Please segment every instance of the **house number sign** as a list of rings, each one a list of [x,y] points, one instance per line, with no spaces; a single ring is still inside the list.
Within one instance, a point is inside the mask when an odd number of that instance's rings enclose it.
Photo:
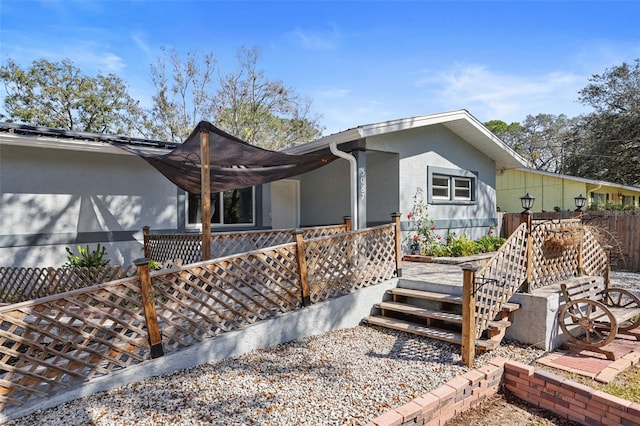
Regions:
[[[361,201],[365,201],[366,197],[366,169],[364,168],[359,168],[359,174],[360,194],[360,199]]]

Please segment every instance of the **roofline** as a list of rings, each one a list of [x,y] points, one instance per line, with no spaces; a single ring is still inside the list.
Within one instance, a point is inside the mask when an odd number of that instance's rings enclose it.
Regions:
[[[620,188],[636,192],[640,192],[640,187],[629,186],[617,183],[599,180],[584,178],[563,174],[539,170],[528,168],[516,168],[515,170],[548,176],[561,178],[594,185],[603,185]]]
[[[282,151],[291,154],[299,154],[311,152],[326,148],[333,142],[340,144],[364,138],[437,124],[445,124],[452,121],[462,119],[466,120],[470,123],[480,132],[512,157],[514,161],[523,166],[528,165],[527,161],[488,129],[465,109],[439,113],[392,120],[360,126],[330,135],[321,138],[307,143],[288,148]]]
[[[178,146],[176,143],[123,136],[73,131],[37,126],[9,123],[0,123],[0,145],[8,145],[80,151],[130,155],[135,155],[120,148],[116,145],[125,145],[133,147],[145,152],[154,152],[163,153]]]

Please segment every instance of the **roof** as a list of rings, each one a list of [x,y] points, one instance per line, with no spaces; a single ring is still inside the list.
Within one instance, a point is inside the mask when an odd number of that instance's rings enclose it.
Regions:
[[[176,143],[123,136],[74,131],[22,124],[0,123],[0,144],[34,147],[53,148],[81,151],[99,152],[132,155],[113,145],[128,145],[149,152],[165,152],[180,145]]]
[[[640,187],[631,186],[610,182],[600,180],[596,180],[572,176],[571,175],[561,174],[545,171],[538,170],[529,168],[516,168],[516,170],[524,172],[565,179],[588,184],[594,185],[607,186],[614,187],[631,191],[640,192]]]
[[[495,161],[497,169],[506,169],[527,166],[526,160],[509,147],[466,110],[453,111],[388,121],[360,126],[327,136],[308,143],[285,149],[284,152],[294,154],[307,153],[327,148],[333,142],[340,144],[374,136],[434,125],[443,125],[471,145]]]

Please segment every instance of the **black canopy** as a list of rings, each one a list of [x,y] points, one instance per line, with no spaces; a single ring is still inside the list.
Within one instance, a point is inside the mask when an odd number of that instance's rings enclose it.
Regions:
[[[166,154],[156,155],[147,153],[125,146],[120,147],[137,154],[143,158],[179,187],[191,193],[201,194],[201,132],[208,132],[209,144],[210,189],[212,193],[254,186],[298,175],[321,167],[338,158],[331,154],[315,154],[293,155],[268,150],[252,145],[217,128],[209,122],[201,121],[185,142]]]

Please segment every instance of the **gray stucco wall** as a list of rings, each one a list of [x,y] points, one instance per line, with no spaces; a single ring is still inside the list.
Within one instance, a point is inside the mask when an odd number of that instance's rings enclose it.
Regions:
[[[65,247],[90,244],[93,249],[98,241],[106,246],[113,264],[128,264],[133,259],[142,255],[141,230],[146,224],[155,229],[177,229],[176,207],[178,200],[176,187],[142,159],[132,155],[74,151],[49,148],[36,148],[1,145],[0,153],[0,266],[59,266],[66,261]]]
[[[427,167],[432,166],[470,171],[477,175],[476,202],[468,205],[456,204],[429,204],[427,213],[442,233],[454,232],[458,235],[466,234],[470,239],[478,238],[486,232],[490,223],[495,222],[497,217],[495,205],[495,162],[442,125],[436,125],[368,138],[366,142],[368,149],[399,153],[399,210],[403,215],[402,220],[406,222],[406,214],[412,210],[417,189],[422,188],[426,201],[427,191]]]
[[[391,220],[391,214],[399,211],[400,193],[399,175],[400,175],[398,154],[392,153],[386,153],[370,151],[366,153],[367,158],[366,162],[367,166],[367,186],[366,197],[367,221],[370,225],[382,223],[389,223]]]
[[[338,159],[323,167],[300,176],[300,208],[301,226],[311,226],[335,224],[342,223],[344,216],[350,215],[350,187],[349,164],[347,160]]]

